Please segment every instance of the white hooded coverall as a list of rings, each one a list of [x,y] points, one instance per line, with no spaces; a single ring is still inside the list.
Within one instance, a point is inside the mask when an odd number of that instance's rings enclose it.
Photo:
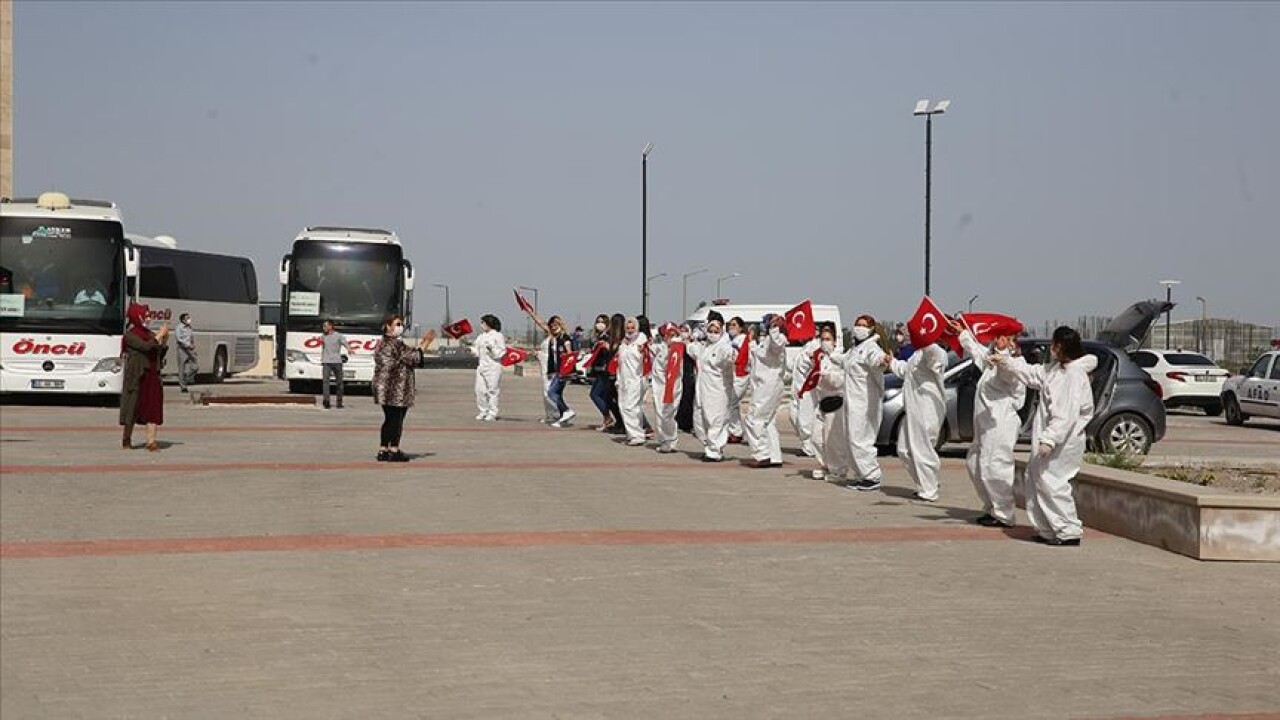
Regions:
[[[746,439],[750,446],[753,459],[778,464],[782,462],[781,444],[776,424],[776,415],[781,402],[784,389],[782,379],[785,374],[787,338],[779,328],[773,327],[750,347],[751,357],[750,365],[751,399],[745,423]]]
[[[740,438],[745,436],[744,418],[742,412],[742,403],[745,398],[750,387],[750,374],[748,361],[748,374],[744,376],[737,375],[736,366],[730,371],[731,380],[727,430],[730,436]],[[746,332],[731,338],[734,355],[733,359],[736,364],[737,354],[741,349],[743,343],[750,343],[750,337]]]
[[[476,371],[475,390],[477,406],[481,418],[496,418],[499,410],[498,405],[500,390],[500,381],[503,370],[501,361],[506,352],[505,337],[498,331],[491,329],[480,333],[477,337],[473,347],[478,357],[479,363]]]
[[[853,470],[856,480],[879,481],[882,477],[882,470],[879,464],[876,442],[883,416],[884,372],[884,359],[886,355],[880,346],[878,336],[874,334],[858,343],[842,354],[833,355],[832,362],[844,368],[844,409],[847,440],[853,460]]]
[[[645,378],[643,372],[644,358],[648,338],[641,332],[634,340],[623,339],[617,350],[618,362],[617,382],[618,386],[618,401],[623,423],[629,442],[637,444],[645,441],[645,421],[643,409]]]
[[[718,342],[691,345],[690,350],[696,354],[697,370],[694,416],[695,434],[704,443],[704,456],[718,461],[723,458],[722,452],[728,438],[729,401],[732,391],[735,355],[735,349],[725,333]]]
[[[677,442],[678,425],[676,418],[682,396],[683,357],[684,345],[681,341],[651,344],[654,354],[651,386],[657,419],[656,435],[660,450],[674,450]],[[673,384],[671,402],[664,401],[669,376]],[[678,353],[677,362],[673,368],[667,368],[673,353]]]
[[[1070,480],[1078,473],[1086,448],[1086,429],[1094,414],[1094,402],[1089,373],[1096,369],[1098,362],[1095,356],[1087,354],[1065,365],[1055,362],[1048,366],[1030,365],[1021,358],[1014,358],[1005,362],[1006,369],[1039,393],[1032,434],[1032,457],[1026,468],[1024,486],[1028,516],[1040,537],[1064,540],[1082,538],[1083,528],[1077,514]],[[1046,457],[1039,454],[1040,445],[1047,445],[1052,449]]]
[[[792,379],[789,392],[789,416],[793,429],[799,440],[802,454],[811,457],[817,456],[814,442],[814,427],[816,408],[816,403],[812,392],[799,397],[799,392],[812,367],[813,353],[820,348],[820,342],[815,338],[804,345],[797,355],[790,369]]]
[[[898,441],[899,453],[920,497],[927,500],[936,500],[939,495],[940,460],[935,446],[946,415],[945,393],[943,379],[947,364],[947,352],[935,343],[919,349],[907,361],[893,360],[890,367],[893,372],[903,379],[904,417],[902,421],[902,433]]]
[[[1025,401],[1025,385],[1011,372],[1002,372],[988,363],[988,359],[994,351],[979,343],[969,330],[960,333],[960,342],[966,353],[983,372],[976,387],[973,418],[974,438],[966,457],[967,469],[985,513],[1007,524],[1015,524],[1014,482],[1016,473],[1014,453],[1022,422],[1018,414]]]
[[[823,413],[817,406],[823,398],[843,395],[847,388],[845,370],[831,360],[839,354],[830,355],[823,353],[819,361],[819,382],[815,390],[806,395],[814,396],[815,414],[814,432],[817,453],[815,457],[829,476],[846,477],[853,460],[850,452],[844,407],[848,405],[848,396],[844,396],[844,406],[831,413]]]

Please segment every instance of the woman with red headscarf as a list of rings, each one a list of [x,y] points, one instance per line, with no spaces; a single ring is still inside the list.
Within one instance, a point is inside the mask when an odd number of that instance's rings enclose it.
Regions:
[[[160,369],[167,349],[168,326],[164,325],[155,334],[147,327],[148,307],[136,303],[130,305],[126,314],[128,325],[122,343],[124,368],[120,407],[120,424],[124,427],[122,444],[125,449],[132,449],[132,433],[135,424],[146,424],[147,451],[158,451],[156,439],[157,426],[163,423],[163,388],[160,377]]]

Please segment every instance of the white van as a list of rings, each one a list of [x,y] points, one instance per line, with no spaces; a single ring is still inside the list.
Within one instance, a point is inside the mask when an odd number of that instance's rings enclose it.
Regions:
[[[712,310],[719,312],[726,322],[734,317],[740,317],[749,325],[761,323],[766,314],[782,315],[795,306],[795,302],[787,304],[741,304],[707,305],[699,308],[691,313],[687,320],[691,328],[701,328],[705,324],[708,313]],[[843,327],[838,306],[813,304],[814,323],[833,322],[837,329],[836,338],[837,349],[843,351]],[[790,368],[804,343],[794,342],[789,344],[787,351],[787,363]]]

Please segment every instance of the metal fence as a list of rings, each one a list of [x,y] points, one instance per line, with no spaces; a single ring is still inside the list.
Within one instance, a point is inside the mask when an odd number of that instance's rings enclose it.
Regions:
[[[1272,340],[1280,335],[1280,328],[1266,326],[1229,319],[1184,320],[1173,322],[1168,329],[1168,348],[1200,352],[1225,368],[1235,372],[1241,367],[1252,363],[1258,355],[1272,348]],[[1055,321],[1027,328],[1034,335],[1049,338],[1057,327],[1064,325],[1075,328],[1085,339],[1096,339],[1112,320],[1107,316],[1082,316],[1073,321]],[[1166,328],[1163,322],[1157,321],[1140,347],[1166,349]]]

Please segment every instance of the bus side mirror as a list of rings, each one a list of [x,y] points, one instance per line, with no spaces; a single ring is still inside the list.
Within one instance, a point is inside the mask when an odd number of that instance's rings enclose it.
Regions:
[[[136,248],[130,246],[125,248],[125,267],[126,277],[135,278],[139,275],[139,261]]]
[[[279,281],[281,285],[286,285],[288,281],[290,262],[290,257],[286,256],[281,261],[279,268],[278,275]]]
[[[414,280],[415,276],[412,264],[405,260],[404,266],[405,284],[406,291],[412,291],[414,288]]]

